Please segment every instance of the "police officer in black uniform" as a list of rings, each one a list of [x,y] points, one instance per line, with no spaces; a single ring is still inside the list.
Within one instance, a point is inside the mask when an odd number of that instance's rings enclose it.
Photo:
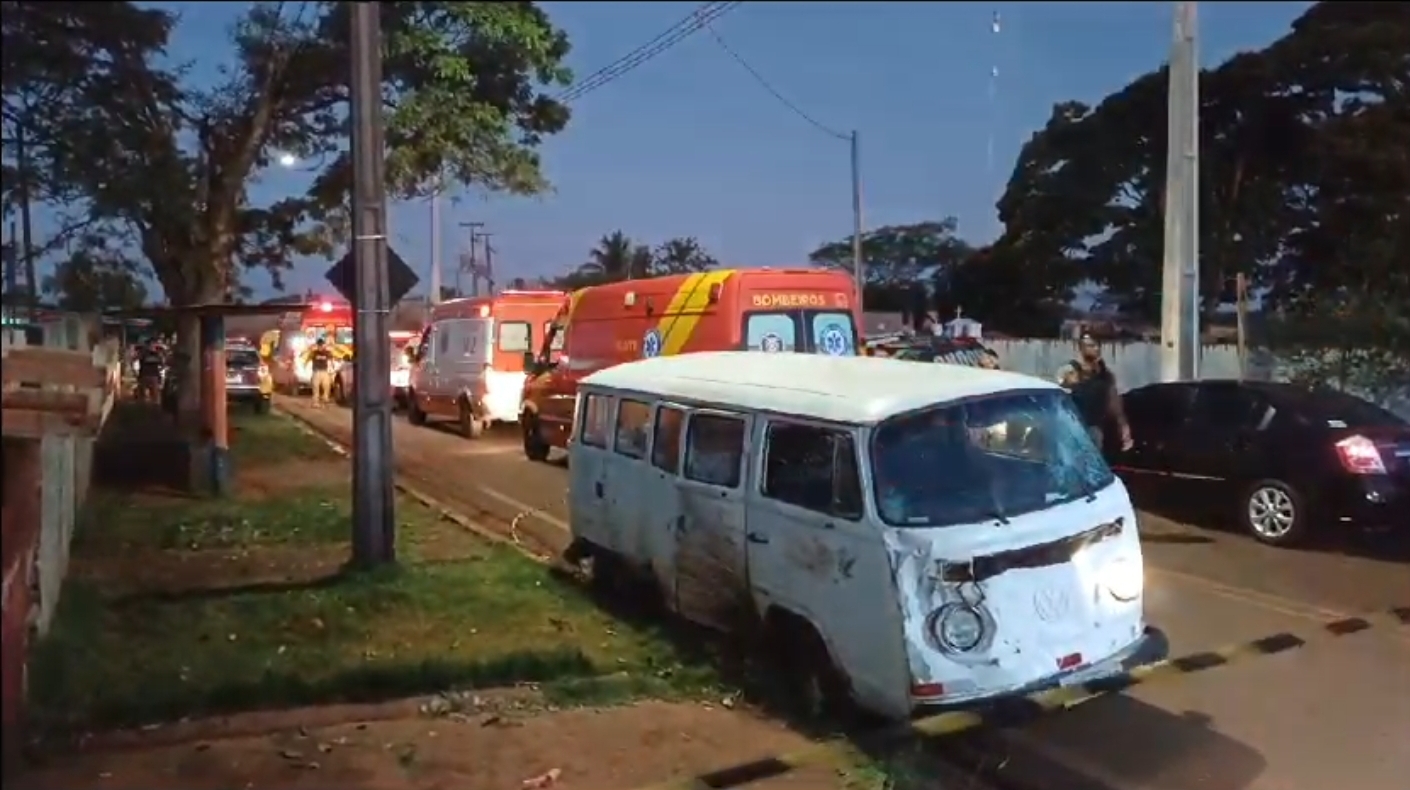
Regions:
[[[162,372],[165,365],[164,356],[154,343],[146,343],[140,350],[137,361],[138,393],[139,400],[156,403],[159,399],[162,383]]]
[[[1108,428],[1114,426],[1119,433],[1121,450],[1129,450],[1132,446],[1131,434],[1122,406],[1122,400],[1115,377],[1102,358],[1100,346],[1092,336],[1084,332],[1078,340],[1079,357],[1065,366],[1059,377],[1060,384],[1069,391],[1088,430],[1097,446],[1105,450],[1105,439]]]

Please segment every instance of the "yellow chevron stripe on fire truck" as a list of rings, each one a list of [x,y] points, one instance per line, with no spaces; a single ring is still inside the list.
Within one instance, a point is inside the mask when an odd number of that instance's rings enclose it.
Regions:
[[[657,331],[661,334],[662,344],[661,356],[679,354],[693,335],[709,304],[709,295],[715,286],[722,286],[734,274],[734,270],[721,270],[690,275],[673,297],[664,316],[658,324]]]

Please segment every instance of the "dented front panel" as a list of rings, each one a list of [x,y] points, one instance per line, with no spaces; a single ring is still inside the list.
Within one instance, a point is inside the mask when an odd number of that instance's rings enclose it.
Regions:
[[[1111,590],[1117,581],[1130,588],[1130,570],[1140,571],[1141,553],[1134,512],[1124,487],[1118,480],[1092,497],[1000,521],[929,528],[886,528],[884,534],[903,623],[913,699],[916,704],[960,702],[1015,691],[1060,675],[1098,665],[1137,642],[1143,634],[1143,605],[1138,578],[1134,595],[1129,589]],[[969,650],[945,649],[937,635],[937,616],[949,606],[966,606],[979,614],[984,628],[976,646]]]

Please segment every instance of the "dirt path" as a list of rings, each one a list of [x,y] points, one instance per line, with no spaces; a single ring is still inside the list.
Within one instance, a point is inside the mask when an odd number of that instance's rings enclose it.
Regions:
[[[648,702],[625,708],[573,710],[520,715],[513,712],[430,715],[318,727],[300,726],[310,717],[297,713],[261,714],[273,734],[216,738],[144,749],[140,734],[124,749],[95,750],[55,758],[52,766],[36,769],[13,784],[14,790],[150,790],[157,787],[180,787],[186,790],[333,788],[365,790],[520,790],[536,777],[553,777],[540,786],[573,790],[624,790],[800,747],[807,741],[783,726],[746,712],[693,703]],[[864,774],[820,766],[751,785],[766,790],[869,790]]]

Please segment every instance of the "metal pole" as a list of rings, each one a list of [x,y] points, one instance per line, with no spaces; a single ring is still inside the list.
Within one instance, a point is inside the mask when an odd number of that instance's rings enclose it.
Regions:
[[[356,277],[354,332],[356,353],[354,360],[356,381],[354,409],[353,498],[353,564],[364,568],[395,561],[395,521],[391,455],[390,347],[386,340],[389,306],[382,100],[382,61],[379,5],[367,2],[355,2],[351,10],[351,98],[354,193],[354,246]]]
[[[858,133],[854,130],[850,135],[851,182],[853,210],[853,241],[852,246],[854,277],[859,311],[863,311],[865,302],[864,292],[865,276],[865,266],[863,258],[862,237],[863,220],[862,207],[862,192],[859,161],[859,146]]]
[[[1174,31],[1169,68],[1167,168],[1164,214],[1164,244],[1161,337],[1162,344],[1161,375],[1164,381],[1196,379],[1198,375],[1199,342],[1198,147],[1198,67],[1195,48],[1196,30],[1195,2],[1177,2],[1175,6]]]
[[[437,304],[441,301],[442,253],[441,218],[441,181],[438,176],[430,201],[431,268],[430,279],[430,304]]]
[[[460,226],[469,230],[468,270],[471,275],[471,296],[479,296],[479,277],[476,265],[476,242],[478,229],[484,226],[484,222],[460,222]]]
[[[492,261],[493,249],[491,246],[490,239],[493,234],[489,233],[482,233],[478,235],[484,241],[485,267],[484,265],[487,288],[487,294],[493,296],[495,288],[495,282],[493,270],[493,259]]]

